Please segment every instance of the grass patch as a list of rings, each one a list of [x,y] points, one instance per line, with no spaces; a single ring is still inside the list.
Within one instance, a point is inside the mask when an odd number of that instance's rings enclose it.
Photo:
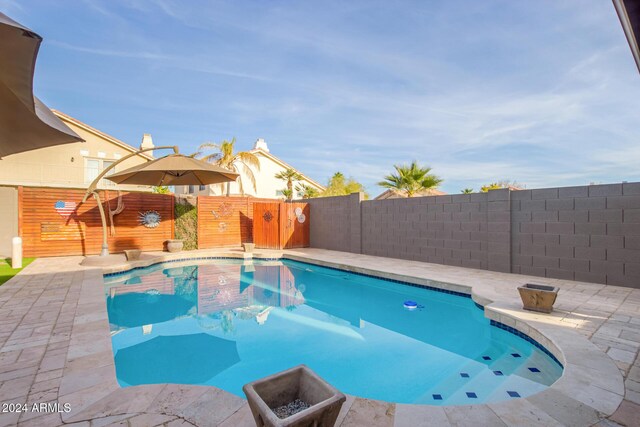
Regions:
[[[0,258],[0,286],[6,282],[22,270],[23,269],[15,269],[11,268],[11,261],[9,258],[5,259]],[[27,266],[36,259],[34,258],[23,258],[23,268]]]

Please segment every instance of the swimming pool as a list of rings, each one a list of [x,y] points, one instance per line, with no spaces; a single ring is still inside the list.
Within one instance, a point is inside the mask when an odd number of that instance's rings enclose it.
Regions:
[[[242,397],[242,384],[303,363],[345,393],[392,402],[438,405],[456,405],[493,402],[528,396],[546,388],[562,375],[562,365],[541,347],[493,324],[485,317],[483,310],[468,297],[289,260],[271,261],[225,260],[193,261],[193,265],[179,266],[169,263],[105,276],[105,289],[117,377],[121,386],[160,383],[175,383],[212,385]],[[419,306],[411,311],[404,307],[405,301],[415,301]]]

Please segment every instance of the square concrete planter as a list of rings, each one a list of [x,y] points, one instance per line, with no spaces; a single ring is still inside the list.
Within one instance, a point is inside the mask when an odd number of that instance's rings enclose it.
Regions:
[[[523,303],[523,308],[527,310],[546,313],[551,313],[554,304],[556,300],[559,288],[554,286],[534,284],[526,284],[517,288]]]
[[[244,252],[248,253],[252,253],[255,248],[255,244],[253,243],[243,243]]]
[[[172,240],[167,240],[167,248],[168,252],[174,253],[177,252],[181,252],[183,249],[184,244],[183,240],[179,239],[170,239]]]
[[[139,259],[141,254],[141,250],[135,249],[131,249],[133,250],[124,250],[125,255],[127,260],[130,261],[137,260]]]
[[[256,423],[257,427],[296,426],[334,426],[341,408],[346,399],[345,395],[340,392],[321,378],[305,365],[300,365],[295,367],[247,384],[243,388]],[[295,401],[297,398],[312,406],[286,418],[279,418],[272,410]]]

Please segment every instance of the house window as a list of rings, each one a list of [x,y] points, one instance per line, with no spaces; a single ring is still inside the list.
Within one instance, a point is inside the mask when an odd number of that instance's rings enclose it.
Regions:
[[[195,192],[195,185],[189,185],[188,188],[188,193],[190,194],[194,194]]]
[[[204,191],[206,189],[206,185],[200,185],[199,187],[199,191]]]
[[[112,165],[116,161],[110,160],[106,160],[91,158],[85,158],[85,183],[89,184],[106,168]],[[111,181],[104,179],[102,179],[98,185],[105,186],[115,186],[116,184]],[[115,171],[115,167],[106,174],[111,176]]]

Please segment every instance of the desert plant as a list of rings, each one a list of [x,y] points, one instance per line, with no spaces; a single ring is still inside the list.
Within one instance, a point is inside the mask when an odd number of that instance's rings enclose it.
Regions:
[[[435,189],[443,180],[431,173],[431,168],[418,166],[418,162],[414,161],[409,165],[394,165],[395,172],[384,177],[384,180],[377,184],[381,186],[392,190],[400,194],[404,194],[408,197],[412,197],[421,192],[430,189]]]
[[[293,197],[293,182],[301,180],[303,178],[302,175],[293,169],[289,168],[274,175],[275,178],[285,181],[287,186],[285,195],[285,191],[283,191],[283,195],[290,201]]]
[[[321,193],[322,197],[348,195],[353,193],[362,192],[364,193],[364,198],[368,200],[369,196],[365,190],[363,185],[351,177],[347,178],[340,172],[335,172],[329,180],[325,191]]]
[[[293,197],[293,190],[290,190],[286,188],[281,190],[280,190],[285,199],[290,201]]]
[[[254,154],[250,152],[234,152],[234,145],[236,141],[235,137],[230,141],[224,140],[219,144],[207,142],[200,145],[197,152],[193,156],[233,171],[239,174],[242,170],[251,183],[255,191],[257,191],[257,186],[255,176],[252,168],[260,171],[260,165],[258,157]],[[244,194],[244,185],[242,181],[242,176],[239,176],[237,181],[239,185],[241,194]],[[226,195],[230,196],[230,182],[226,182]],[[205,155],[202,151],[212,149],[218,151],[211,154]]]
[[[302,183],[296,186],[296,190],[298,193],[299,197],[303,197],[301,198],[306,199],[317,197],[318,197],[320,193],[317,189],[308,185]]]
[[[481,192],[487,192],[491,190],[511,188],[510,189],[514,190],[518,190],[524,188],[524,186],[520,184],[515,181],[503,180],[504,181],[493,182],[489,184],[481,186]]]
[[[160,194],[170,194],[171,192],[170,188],[167,186],[154,186],[152,189],[153,193]]]

